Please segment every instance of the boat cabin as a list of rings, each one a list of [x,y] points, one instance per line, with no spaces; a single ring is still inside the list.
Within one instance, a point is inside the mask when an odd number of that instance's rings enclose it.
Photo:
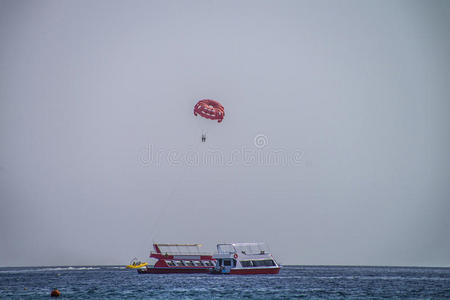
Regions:
[[[212,256],[216,261],[216,265],[214,269],[214,273],[227,274],[278,274],[280,267],[272,256],[268,251],[264,243],[223,243],[217,245],[217,253]]]

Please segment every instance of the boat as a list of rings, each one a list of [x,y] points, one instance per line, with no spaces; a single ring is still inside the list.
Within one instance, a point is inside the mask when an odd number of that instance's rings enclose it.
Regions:
[[[222,243],[217,245],[217,253],[212,256],[216,260],[216,264],[212,271],[213,274],[234,274],[238,275],[259,274],[278,274],[280,270],[280,266],[268,251],[264,243]]]
[[[126,266],[126,268],[131,269],[137,269],[142,268],[148,265],[148,263],[146,262],[142,262],[137,259],[138,258],[133,258],[130,263],[130,264]]]
[[[215,265],[215,261],[212,256],[212,253],[205,253],[200,251],[201,244],[166,244],[156,243],[152,245],[155,250],[150,253],[150,257],[157,260],[153,266],[146,266],[146,268],[137,269],[139,274],[158,274],[181,273],[210,273]]]

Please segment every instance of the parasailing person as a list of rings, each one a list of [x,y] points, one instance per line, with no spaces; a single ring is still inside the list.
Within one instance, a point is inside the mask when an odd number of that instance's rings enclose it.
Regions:
[[[204,99],[199,101],[198,101],[196,105],[194,107],[194,114],[195,116],[199,115],[204,118],[206,119],[213,120],[217,120],[218,123],[221,123],[225,115],[224,107],[217,101],[209,99]],[[201,140],[202,142],[206,142],[206,135],[205,131],[203,131],[201,136]]]

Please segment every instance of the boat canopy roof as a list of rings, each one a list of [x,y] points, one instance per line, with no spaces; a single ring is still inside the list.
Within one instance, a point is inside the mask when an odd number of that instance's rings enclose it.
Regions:
[[[155,251],[158,253],[168,254],[173,255],[187,254],[196,255],[202,254],[200,251],[201,244],[163,244],[155,243],[154,246]]]
[[[267,246],[262,242],[254,242],[252,243],[225,243],[217,244],[217,251],[219,254],[238,253],[243,253],[248,255],[255,254],[262,254],[267,253]]]

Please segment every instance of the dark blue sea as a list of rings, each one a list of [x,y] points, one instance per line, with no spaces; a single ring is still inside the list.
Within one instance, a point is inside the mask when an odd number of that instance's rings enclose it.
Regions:
[[[36,267],[0,268],[0,299],[48,299],[52,288],[58,288],[63,299],[122,299],[126,298],[141,299],[291,299],[299,298],[314,299],[378,299],[382,298],[397,299],[450,299],[450,268],[394,267],[356,267],[334,266],[285,266],[278,275],[235,275],[181,274],[162,275],[154,274],[139,274],[135,271],[125,269],[121,266],[87,266],[83,267]]]

